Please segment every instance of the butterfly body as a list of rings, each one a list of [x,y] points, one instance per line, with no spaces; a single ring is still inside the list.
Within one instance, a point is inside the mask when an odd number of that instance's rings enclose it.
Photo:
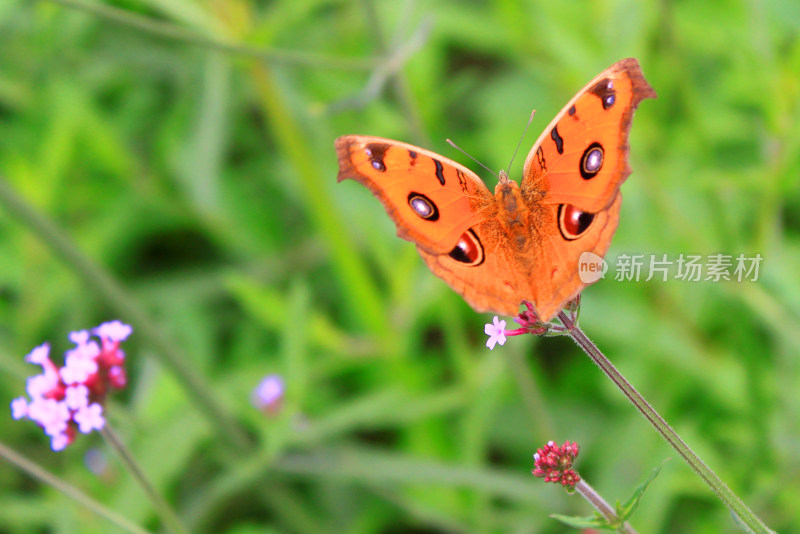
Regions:
[[[579,92],[546,128],[527,156],[520,185],[501,172],[493,195],[474,172],[436,153],[401,142],[369,136],[342,136],[335,142],[340,165],[339,180],[352,178],[367,186],[382,203],[397,226],[399,236],[414,243],[427,265],[478,311],[490,311],[514,316],[522,299],[532,302],[544,321],[553,316],[564,303],[578,294],[586,284],[580,280],[578,260],[584,251],[604,256],[617,225],[621,200],[619,187],[629,173],[627,136],[634,110],[641,99],[655,96],[634,58],[614,63]]]

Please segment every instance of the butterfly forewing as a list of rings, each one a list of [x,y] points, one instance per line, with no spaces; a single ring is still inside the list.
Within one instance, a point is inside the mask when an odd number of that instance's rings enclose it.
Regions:
[[[383,204],[387,212],[397,225],[399,236],[415,243],[431,253],[450,253],[467,230],[481,221],[494,203],[494,198],[480,179],[468,169],[435,153],[407,144],[383,138],[364,136],[342,136],[335,142],[339,160],[339,181],[349,178],[357,180],[369,188]]]
[[[616,63],[601,73],[579,92],[544,130],[526,159],[521,186],[523,190],[530,188],[547,191],[542,203],[569,204],[587,212],[595,213],[607,207],[614,201],[617,190],[631,172],[628,163],[628,135],[634,110],[642,99],[657,96],[644,78],[637,59],[629,58]]]

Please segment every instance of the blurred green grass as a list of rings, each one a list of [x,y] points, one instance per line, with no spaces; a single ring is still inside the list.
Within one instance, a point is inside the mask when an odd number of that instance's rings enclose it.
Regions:
[[[623,499],[672,451],[567,339],[516,339],[492,353],[485,350],[482,326],[490,317],[477,315],[426,269],[411,245],[394,237],[395,229],[369,192],[353,183],[337,185],[333,138],[354,132],[410,141],[463,161],[443,140],[448,137],[493,169],[506,165],[531,109],[538,110],[532,130],[540,130],[581,85],[619,58],[636,56],[659,98],[642,103],[631,132],[631,178],[625,183],[621,223],[609,254],[761,254],[764,258],[758,283],[602,282],[584,292],[582,327],[709,465],[768,525],[780,532],[800,531],[800,335],[800,128],[800,8],[795,1],[602,2],[418,2],[123,0],[103,4],[181,31],[167,36],[57,3],[5,0],[0,9],[0,176],[32,207],[62,230],[82,253],[124,287],[147,319],[200,377],[203,391],[248,433],[250,445],[237,450],[136,323],[127,351],[132,383],[110,408],[112,422],[193,532],[566,532],[548,514],[589,514],[586,504],[530,476],[531,453],[549,439],[580,442],[579,472],[609,500]],[[0,227],[0,392],[6,403],[23,392],[28,350],[46,340],[63,352],[67,333],[118,316],[120,308],[4,207]],[[82,436],[65,452],[53,454],[39,428],[0,417],[1,439],[118,512],[153,529],[158,525],[142,493],[112,456],[102,477],[88,471],[82,459],[89,448],[109,453],[99,436]],[[641,532],[737,532],[727,511],[687,467],[673,460],[653,483],[632,522]],[[111,532],[109,524],[4,463],[0,467],[0,532]],[[373,71],[349,64],[381,57],[407,42],[427,20],[431,31],[374,99],[360,98]],[[269,421],[249,405],[250,392],[264,374],[285,375],[289,387],[283,413]],[[278,52],[267,61],[201,44],[193,37]],[[344,102],[360,104],[330,113],[330,106]],[[522,157],[509,172],[518,178]]]

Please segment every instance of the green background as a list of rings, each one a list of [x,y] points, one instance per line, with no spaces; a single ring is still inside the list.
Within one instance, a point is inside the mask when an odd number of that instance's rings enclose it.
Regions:
[[[532,453],[549,440],[579,442],[578,472],[610,502],[624,498],[668,457],[631,522],[639,532],[738,532],[728,511],[568,338],[517,337],[490,353],[482,327],[492,316],[476,314],[423,264],[410,243],[401,241],[379,203],[356,182],[336,183],[335,137],[344,134],[378,135],[415,143],[467,164],[466,158],[443,142],[448,137],[494,170],[506,166],[532,108],[538,112],[509,175],[518,179],[526,148],[573,94],[610,63],[636,56],[659,99],[642,102],[630,133],[632,175],[625,185],[620,225],[609,254],[762,254],[758,282],[617,282],[610,277],[584,292],[581,326],[686,441],[770,527],[781,532],[800,532],[800,6],[796,1],[354,2],[327,0],[125,0],[96,3],[3,0],[0,14],[0,405],[24,393],[24,378],[37,370],[22,359],[35,346],[49,339],[57,356],[69,347],[66,334],[116,317],[132,324],[135,333],[125,345],[131,384],[107,406],[110,423],[193,533],[571,532],[549,514],[591,514],[588,503],[530,475]],[[161,527],[148,500],[99,435],[82,435],[65,451],[56,454],[32,421],[14,421],[0,415],[0,440],[129,519],[155,531]],[[0,464],[0,533],[123,531],[5,461]],[[280,415],[266,417],[250,405],[250,391],[269,372],[285,376],[288,390]],[[98,476],[86,468],[85,453],[98,450],[109,462]],[[492,189],[496,179],[480,171]]]

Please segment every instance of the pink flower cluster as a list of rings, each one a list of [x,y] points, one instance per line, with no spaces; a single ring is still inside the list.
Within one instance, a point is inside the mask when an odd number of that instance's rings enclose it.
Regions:
[[[74,441],[76,430],[85,433],[102,429],[105,423],[103,415],[103,403],[109,388],[122,389],[128,381],[124,366],[125,354],[118,346],[132,333],[132,327],[115,320],[102,324],[90,331],[85,330],[71,333],[69,338],[76,346],[66,352],[63,367],[57,367],[50,358],[50,347],[48,343],[42,344],[25,357],[26,362],[42,366],[42,373],[27,379],[26,390],[31,400],[21,397],[11,401],[12,418],[17,419],[27,418],[39,424],[51,439],[51,448],[55,451],[61,450]],[[100,344],[90,338],[93,333],[100,340]]]
[[[565,325],[551,322],[542,321],[531,302],[524,300],[520,303],[527,308],[520,312],[514,320],[521,327],[511,330],[505,330],[506,321],[494,316],[493,322],[485,325],[485,334],[489,336],[486,345],[492,351],[497,344],[503,345],[506,341],[508,336],[516,336],[526,334],[531,334],[539,336],[565,335],[569,330]],[[577,314],[580,307],[580,294],[564,305],[569,312],[570,320],[574,325],[577,321]]]
[[[537,477],[544,478],[546,482],[559,483],[569,490],[574,490],[574,486],[581,480],[579,476],[572,468],[573,461],[577,457],[579,450],[577,443],[571,443],[567,440],[562,447],[557,446],[552,440],[544,447],[539,449],[533,456],[535,464],[531,474]]]
[[[493,319],[493,323],[485,324],[485,334],[489,336],[486,345],[491,351],[498,344],[503,345],[506,341],[506,336],[514,336],[526,334],[540,335],[544,335],[552,328],[558,328],[557,326],[542,322],[539,317],[532,304],[526,300],[521,302],[527,309],[519,313],[514,321],[520,324],[521,328],[510,330],[505,330],[506,321],[500,320],[496,315]]]

